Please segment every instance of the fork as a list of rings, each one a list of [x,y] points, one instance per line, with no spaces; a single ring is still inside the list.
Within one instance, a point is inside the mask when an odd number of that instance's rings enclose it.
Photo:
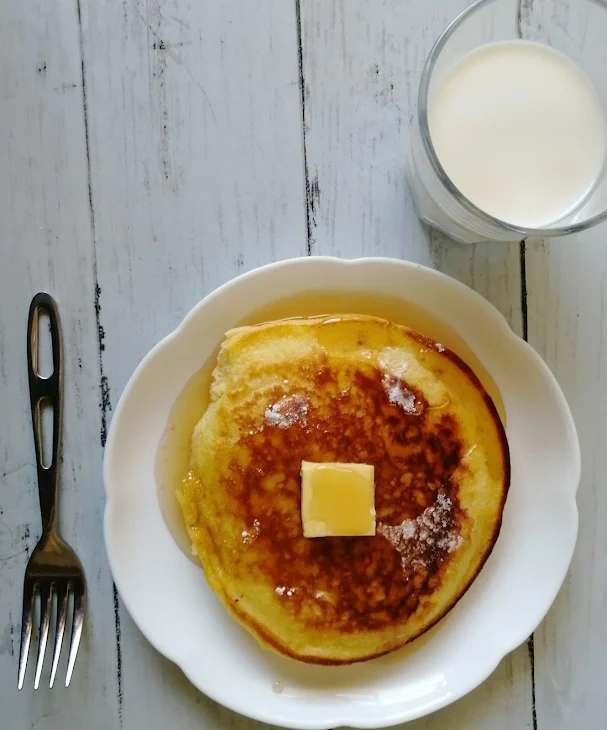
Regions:
[[[52,688],[56,676],[68,614],[69,595],[73,596],[72,628],[65,686],[70,684],[82,633],[85,606],[86,584],[83,568],[76,554],[59,535],[56,522],[56,497],[58,481],[58,466],[62,420],[63,364],[62,342],[57,304],[49,294],[43,292],[36,295],[31,302],[28,321],[27,350],[29,385],[37,468],[40,507],[42,522],[42,535],[28,562],[24,579],[21,639],[18,678],[18,690],[23,688],[31,639],[34,608],[37,595],[40,600],[40,625],[34,689],[38,688],[42,671],[48,637],[53,597],[57,597],[56,626],[50,682]],[[52,348],[53,372],[49,377],[41,377],[38,370],[38,327],[40,311],[46,311],[49,317]],[[42,408],[45,402],[52,406],[53,418],[52,456],[49,466],[44,464],[42,437]]]

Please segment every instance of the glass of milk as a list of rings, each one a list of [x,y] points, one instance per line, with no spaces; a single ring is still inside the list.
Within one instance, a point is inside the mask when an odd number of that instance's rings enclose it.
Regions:
[[[423,71],[412,132],[412,150],[407,174],[418,214],[423,221],[465,244],[488,240],[514,241],[529,237],[553,237],[582,230],[607,218],[607,4],[602,0],[480,0],[461,14],[442,34],[430,54]]]

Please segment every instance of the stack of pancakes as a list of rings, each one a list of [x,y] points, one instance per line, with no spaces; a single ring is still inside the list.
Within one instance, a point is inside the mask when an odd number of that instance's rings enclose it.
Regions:
[[[454,606],[480,571],[497,538],[509,482],[509,456],[504,430],[491,400],[471,370],[452,352],[406,328],[367,315],[338,316],[279,321],[232,330],[226,335],[213,376],[209,407],[193,432],[191,469],[178,494],[191,540],[203,564],[207,581],[231,614],[265,645],[298,660],[329,665],[369,659],[400,647],[430,628]],[[304,539],[301,520],[301,461],[373,464],[375,473],[376,536]]]

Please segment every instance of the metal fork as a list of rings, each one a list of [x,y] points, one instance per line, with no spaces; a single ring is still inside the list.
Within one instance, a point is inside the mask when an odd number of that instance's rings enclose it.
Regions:
[[[54,648],[49,687],[53,686],[59,661],[68,612],[69,595],[73,595],[73,612],[71,638],[66,678],[66,687],[70,683],[81,638],[85,606],[86,585],[84,572],[78,557],[58,533],[56,522],[56,500],[60,441],[62,421],[63,365],[62,342],[57,305],[48,293],[39,293],[32,300],[28,318],[27,351],[30,397],[36,456],[40,507],[42,520],[42,535],[28,562],[24,581],[21,641],[18,680],[18,690],[23,687],[31,639],[33,615],[36,596],[40,598],[40,628],[34,688],[38,689],[47,645],[53,596],[57,602]],[[41,310],[49,315],[52,346],[53,373],[47,378],[41,377],[38,370],[38,323]],[[42,433],[42,410],[46,400],[53,408],[53,430],[51,463],[46,467],[43,458]]]

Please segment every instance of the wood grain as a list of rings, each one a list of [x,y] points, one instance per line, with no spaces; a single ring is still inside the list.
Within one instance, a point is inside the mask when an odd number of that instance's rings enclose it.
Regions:
[[[92,195],[94,209],[101,361],[106,399],[104,404],[107,423],[121,391],[139,361],[156,342],[175,328],[193,305],[220,284],[245,270],[281,258],[306,254],[306,237],[296,27],[293,5],[277,0],[244,4],[235,0],[217,3],[147,1],[108,5],[92,1],[83,4],[82,19]],[[176,723],[181,730],[204,727],[250,727],[254,725],[216,706],[192,687],[177,669],[147,644],[115,595],[116,633],[108,638],[118,655],[115,694],[118,702],[120,727],[162,730]]]
[[[76,6],[72,2],[43,3],[4,3],[0,33],[0,95],[3,103],[0,118],[0,238],[2,245],[0,308],[0,538],[0,726],[9,730],[28,728],[114,727],[117,714],[114,644],[108,642],[114,631],[111,603],[111,581],[103,551],[101,522],[104,505],[99,437],[99,373],[93,299],[92,241],[89,212],[79,40]],[[52,291],[60,308],[65,350],[65,399],[59,511],[60,527],[81,558],[88,579],[89,605],[85,634],[69,694],[64,687],[66,651],[54,690],[48,690],[50,656],[40,689],[33,692],[34,658],[30,662],[24,689],[17,693],[17,681],[23,577],[27,560],[41,532],[26,366],[26,333],[29,299],[39,290]]]
[[[580,516],[578,540],[570,572],[554,605],[535,636],[536,686],[538,727],[557,728],[581,727],[602,728],[607,710],[604,657],[607,651],[607,627],[604,619],[607,602],[607,573],[605,569],[607,533],[602,515],[607,514],[607,492],[605,488],[607,457],[604,441],[607,425],[607,332],[606,325],[607,251],[605,244],[607,228],[604,224],[577,237],[546,243],[539,241],[528,244],[527,265],[528,275],[529,339],[555,373],[571,406],[578,430],[582,452],[582,478],[577,499]]]
[[[555,603],[536,634],[534,643],[537,727],[542,728],[602,728],[607,709],[604,658],[607,647],[607,629],[604,618],[607,601],[607,574],[605,568],[607,533],[601,516],[607,508],[604,474],[607,466],[603,437],[607,423],[605,291],[607,280],[606,225],[602,225],[579,235],[552,241],[529,241],[526,246],[529,342],[536,348],[554,372],[571,406],[578,430],[582,453],[582,477],[577,499],[580,516],[578,542],[569,574]],[[607,48],[603,41],[607,27],[607,11],[599,4],[587,3],[577,6],[564,0],[548,3],[526,0],[522,6],[521,29],[523,37],[549,43],[570,56],[589,74],[605,100],[605,65],[607,61]]]
[[[63,730],[67,727],[248,730],[264,727],[220,708],[191,687],[179,670],[149,647],[122,606],[105,561],[101,525],[104,502],[101,469],[103,446],[117,399],[138,361],[207,292],[240,272],[269,261],[307,254],[395,256],[434,266],[473,287],[499,307],[517,333],[525,334],[554,370],[573,408],[582,441],[584,472],[578,500],[581,516],[580,537],[570,576],[530,650],[525,645],[504,660],[489,681],[452,707],[408,726],[412,730],[600,729],[607,709],[604,679],[607,532],[599,516],[607,511],[602,475],[607,467],[601,439],[607,425],[605,307],[607,268],[603,227],[569,241],[460,246],[424,229],[415,217],[405,179],[405,164],[420,72],[429,49],[441,30],[467,4],[466,0],[379,2],[312,0],[203,3],[192,0],[125,0],[121,2],[6,0],[0,30],[0,89],[4,106],[0,119],[0,233],[3,248],[0,272],[0,480],[0,707],[11,709],[2,730]],[[71,689],[33,690],[31,673],[21,695],[15,690],[23,569],[40,531],[25,369],[25,328],[30,297],[41,288],[53,292],[61,307],[67,356],[61,515],[64,532],[82,558],[89,579],[90,603],[86,634]],[[580,20],[557,1],[552,19],[573,51],[582,51],[568,35]],[[547,21],[532,0],[521,0],[521,30]],[[586,30],[598,74],[607,60],[594,27]]]
[[[427,4],[411,2],[396,3],[386,0],[371,5],[361,0],[343,4],[334,0],[327,2],[301,2],[301,14],[305,137],[310,245],[313,253],[350,257],[367,255],[399,257],[436,267],[470,285],[493,302],[503,312],[517,333],[522,333],[519,244],[462,246],[451,243],[439,234],[426,232],[415,217],[405,177],[405,165],[409,144],[409,132],[415,108],[418,83],[427,54],[441,31],[467,4],[456,0]],[[429,730],[446,726],[455,730],[524,728],[532,719],[530,666],[526,646],[504,660],[497,671],[479,690],[449,709],[406,727]]]

